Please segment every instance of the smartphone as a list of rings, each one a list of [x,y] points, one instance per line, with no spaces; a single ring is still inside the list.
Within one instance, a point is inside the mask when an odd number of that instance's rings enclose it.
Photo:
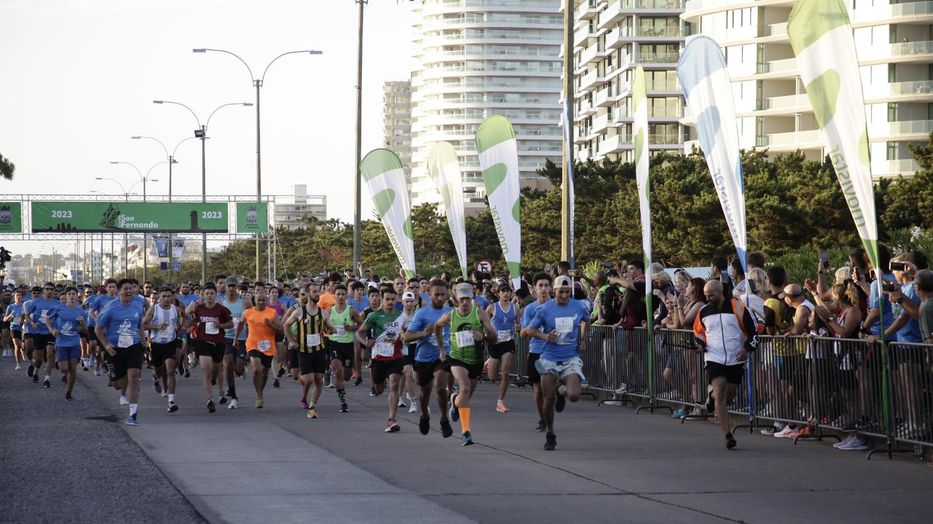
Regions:
[[[896,285],[888,282],[883,282],[882,287],[883,291],[888,293],[893,292],[898,290]]]
[[[823,265],[824,269],[828,267],[829,265],[829,258],[828,251],[823,249],[820,253],[820,259]]]
[[[891,271],[902,271],[902,272],[907,270],[907,266],[906,263],[900,262],[896,262],[892,261],[889,266]]]

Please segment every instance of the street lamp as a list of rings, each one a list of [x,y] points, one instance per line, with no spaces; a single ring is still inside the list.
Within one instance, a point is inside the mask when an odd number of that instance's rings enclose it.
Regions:
[[[127,202],[129,194],[138,183],[143,183],[143,202],[147,201],[147,183],[151,181],[156,182],[159,180],[151,178],[150,174],[154,168],[167,162],[166,161],[160,162],[154,165],[148,170],[144,177],[136,165],[130,162],[120,161],[110,161],[110,165],[128,165],[135,169],[139,177],[129,188],[125,193]],[[147,237],[147,233],[143,232],[143,272],[142,276],[144,283],[147,279],[147,266],[148,262]],[[103,178],[98,177],[98,181]]]
[[[262,197],[261,186],[261,163],[260,96],[261,88],[264,83],[264,79],[270,66],[279,59],[287,55],[296,54],[303,54],[320,55],[324,53],[319,50],[302,50],[290,51],[280,54],[268,63],[265,68],[261,77],[257,78],[254,76],[252,70],[243,58],[229,50],[206,48],[196,48],[192,50],[195,53],[218,52],[227,54],[232,56],[239,60],[247,69],[256,92],[256,99],[255,103],[256,111],[256,194],[257,202],[260,202]],[[255,280],[259,282],[260,276],[260,244],[259,235],[257,234],[255,249],[255,260],[256,264],[255,275]]]
[[[205,154],[206,150],[205,142],[207,138],[207,131],[210,120],[216,112],[225,107],[232,106],[243,106],[248,107],[254,104],[247,102],[239,102],[222,104],[213,110],[203,125],[200,119],[194,111],[188,106],[179,102],[164,100],[153,100],[153,104],[167,104],[180,106],[188,110],[196,120],[198,127],[194,132],[194,138],[201,139],[202,173],[202,203],[206,203],[206,158]],[[202,283],[207,284],[207,256],[206,233],[202,233]]]

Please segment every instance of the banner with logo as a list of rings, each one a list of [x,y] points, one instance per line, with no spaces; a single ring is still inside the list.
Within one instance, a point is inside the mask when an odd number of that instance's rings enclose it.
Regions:
[[[747,241],[744,185],[735,110],[732,93],[732,88],[723,54],[718,43],[710,37],[700,35],[688,38],[677,65],[677,75],[684,90],[687,105],[692,114],[698,137],[742,267],[747,271]]]
[[[636,179],[639,198],[645,268],[647,272],[652,260],[652,243],[650,209],[649,152],[649,135],[647,94],[644,71],[641,66],[637,66],[635,70],[632,92],[634,156],[636,167]],[[652,310],[651,306],[652,290],[651,275],[647,273],[646,284],[646,298],[648,311]]]
[[[179,260],[183,257],[185,249],[185,244],[184,239],[172,239],[172,258]]]
[[[454,245],[456,250],[463,278],[467,278],[468,271],[467,264],[467,251],[465,225],[465,217],[462,176],[456,152],[452,145],[447,142],[438,142],[433,145],[428,157],[428,173],[433,180],[441,195]]]
[[[376,149],[369,152],[362,160],[360,165],[361,175],[368,184],[376,211],[380,217],[389,239],[403,270],[408,277],[415,276],[415,264],[410,199],[403,166],[397,155],[388,149]]]
[[[0,202],[0,233],[22,233],[22,206],[21,202]]]
[[[787,26],[787,32],[796,56],[796,62],[818,124],[823,132],[827,150],[859,234],[874,267],[879,268],[877,244],[878,235],[864,102],[857,55],[846,7],[840,0],[798,0],[791,12]]]
[[[31,232],[38,233],[104,232],[189,232],[226,233],[228,229],[228,203],[155,203],[133,202],[98,202],[38,201],[31,204]]]
[[[166,235],[154,235],[153,238],[155,244],[157,256],[160,258],[167,258],[169,250],[169,237]]]
[[[236,202],[236,233],[264,233],[268,232],[269,221],[268,220],[268,204],[265,202]]]
[[[520,215],[520,192],[517,141],[510,122],[503,116],[498,115],[487,118],[477,131],[475,139],[488,200],[494,225],[513,284],[516,288],[520,284],[521,238]]]

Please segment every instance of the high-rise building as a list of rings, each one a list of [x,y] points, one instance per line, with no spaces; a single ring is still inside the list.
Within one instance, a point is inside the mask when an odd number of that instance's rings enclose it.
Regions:
[[[817,159],[823,155],[823,142],[804,86],[799,77],[794,54],[787,35],[787,20],[795,0],[687,0],[682,18],[697,32],[715,38],[723,48],[732,82],[738,120],[737,124],[742,149],[766,148],[773,152],[786,152],[800,149],[809,157]],[[918,168],[908,149],[908,143],[925,143],[933,127],[933,1],[861,0],[844,0],[852,23],[861,73],[874,177],[912,175]]]
[[[474,212],[484,205],[485,190],[474,140],[476,130],[488,116],[503,115],[511,121],[518,141],[520,174],[523,187],[547,187],[547,182],[535,174],[547,157],[558,162],[561,155],[560,107],[559,100],[561,67],[559,52],[562,37],[561,0],[427,0],[413,3],[416,70],[412,73],[412,195],[414,203],[439,202],[441,198],[427,172],[427,158],[433,143],[440,141],[449,141],[458,153],[462,172],[467,212]]]
[[[274,227],[285,227],[290,230],[299,229],[305,227],[304,217],[313,217],[322,221],[327,220],[327,195],[308,195],[306,184],[295,184],[294,193],[289,203],[287,198],[276,198],[274,206]]]
[[[686,29],[679,16],[683,11],[683,0],[576,0],[574,18],[574,143],[576,160],[605,159],[634,161],[632,90],[635,67],[640,65],[644,68],[648,98],[649,150],[682,150],[685,137],[685,127],[679,122],[683,115],[683,97],[676,78],[676,64],[684,42]]]
[[[407,181],[410,187],[411,151],[411,81],[390,81],[385,83],[384,88],[384,146],[393,151],[398,155],[405,170]]]

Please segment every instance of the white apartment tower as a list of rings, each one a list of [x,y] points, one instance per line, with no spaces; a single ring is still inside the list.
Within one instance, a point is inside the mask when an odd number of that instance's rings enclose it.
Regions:
[[[411,81],[389,81],[384,84],[384,147],[393,151],[398,155],[405,170],[407,181],[410,187],[411,151]]]
[[[683,97],[676,78],[676,64],[685,39],[686,27],[679,17],[684,7],[683,0],[576,0],[574,18],[574,144],[576,161],[605,159],[633,161],[633,141],[632,86],[636,65],[644,67],[648,99],[649,137],[650,150],[682,150],[686,130],[680,122],[683,115]]]
[[[795,0],[687,0],[682,18],[697,32],[715,38],[723,48],[732,82],[742,149],[766,148],[773,152],[804,151],[808,157],[819,159],[824,153],[822,140],[804,87],[799,77],[793,51],[787,36],[787,20]],[[925,143],[933,125],[933,0],[844,0],[853,26],[865,101],[873,174],[877,177],[913,174],[918,168],[908,149],[909,143]],[[693,142],[684,145],[689,149]]]
[[[561,154],[560,107],[559,103],[561,66],[559,53],[562,37],[561,0],[425,0],[413,3],[416,70],[412,73],[412,129],[411,187],[413,203],[440,202],[440,197],[427,172],[427,158],[433,143],[440,141],[449,141],[458,152],[463,178],[467,212],[475,212],[484,206],[485,192],[474,137],[477,129],[488,116],[501,115],[511,120],[518,142],[522,186],[544,187],[547,183],[534,172],[549,158],[559,163]]]

